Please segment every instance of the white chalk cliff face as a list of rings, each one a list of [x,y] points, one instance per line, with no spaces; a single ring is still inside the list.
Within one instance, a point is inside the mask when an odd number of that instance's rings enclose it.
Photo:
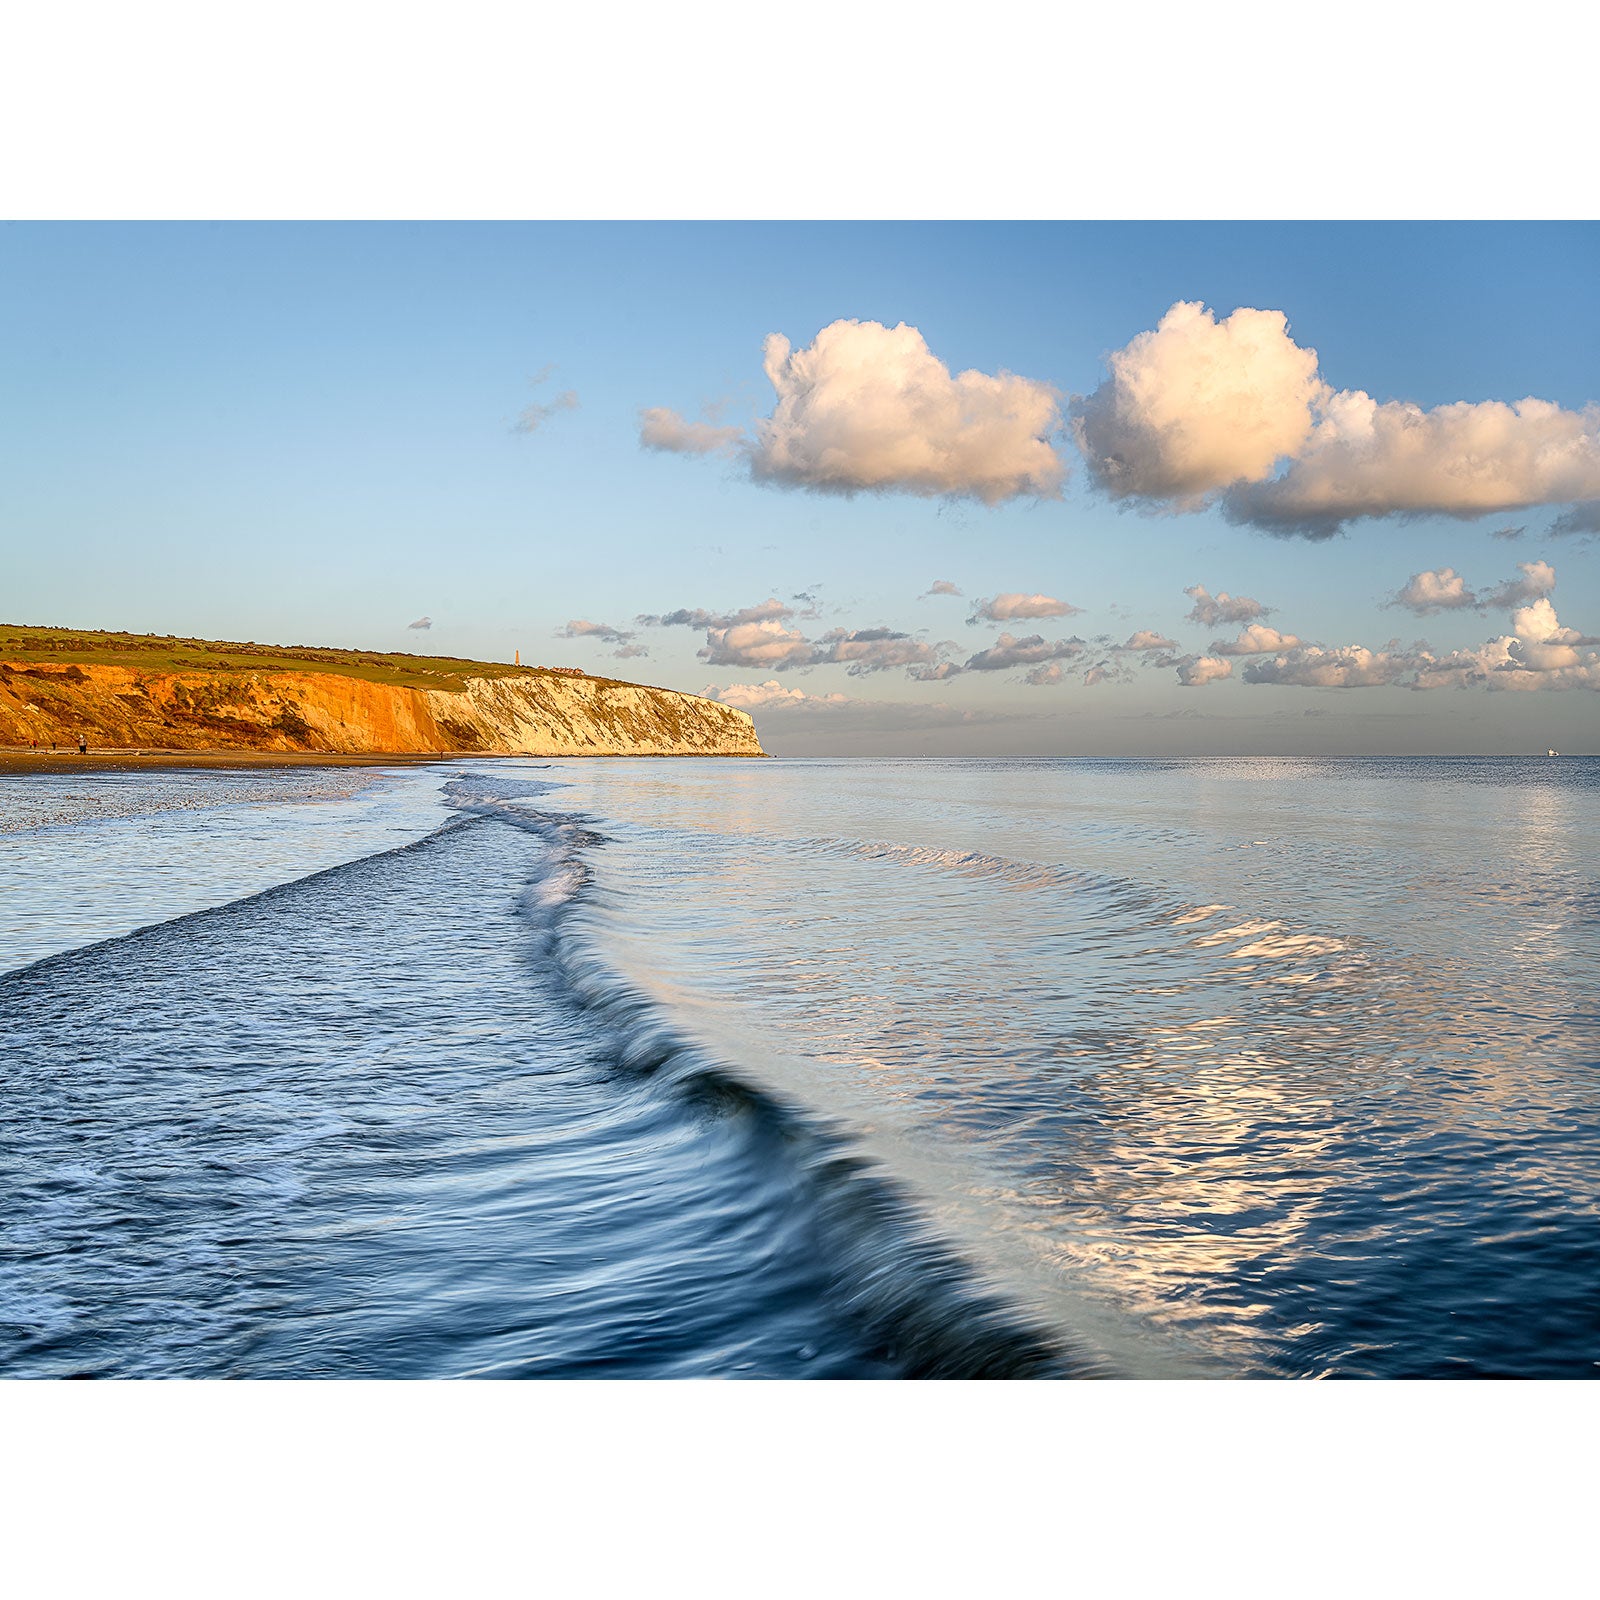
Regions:
[[[471,724],[489,741],[474,748],[547,755],[705,754],[758,756],[764,754],[748,714],[698,696],[637,685],[601,682],[583,678],[469,679],[462,694],[425,690],[440,724],[463,717],[463,700],[470,709]]]
[[[460,691],[392,685],[326,672],[157,672],[101,664],[0,663],[0,744],[74,743],[81,733],[95,745],[160,749],[244,749],[341,753],[480,753],[546,755],[764,755],[749,716],[736,708],[690,694],[621,682],[543,673],[465,680]]]

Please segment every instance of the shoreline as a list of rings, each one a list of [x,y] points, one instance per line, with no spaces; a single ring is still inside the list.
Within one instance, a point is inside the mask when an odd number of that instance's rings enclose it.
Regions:
[[[514,760],[558,761],[604,759],[771,759],[769,752],[587,752],[558,754],[500,751],[371,752],[270,751],[118,747],[92,748],[80,755],[74,747],[53,751],[0,746],[0,773],[165,770],[190,769],[358,768],[459,764],[463,762]]]
[[[110,747],[79,754],[75,748],[53,751],[0,746],[0,772],[62,773],[91,770],[106,771],[163,770],[190,768],[242,769],[387,767],[449,763],[463,758],[449,753],[356,753],[162,749]]]

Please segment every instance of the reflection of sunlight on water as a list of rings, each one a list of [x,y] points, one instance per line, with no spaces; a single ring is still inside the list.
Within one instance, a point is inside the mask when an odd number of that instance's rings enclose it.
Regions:
[[[744,770],[727,786],[700,762],[638,773],[563,770],[573,802],[605,818],[617,841],[596,864],[642,981],[653,971],[759,1054],[788,1059],[792,1093],[859,1126],[871,1123],[891,1165],[937,1149],[991,1240],[1020,1240],[1037,1301],[1062,1277],[1138,1321],[1191,1335],[1231,1365],[1303,1372],[1441,1370],[1518,1341],[1528,1266],[1504,1241],[1534,1238],[1558,1308],[1577,1291],[1561,1273],[1600,1254],[1589,1226],[1600,1133],[1581,1063],[1597,1056],[1595,894],[1585,850],[1600,812],[1592,779],[1528,786],[1503,763],[775,763]],[[1548,1327],[1533,1362],[1557,1360]]]

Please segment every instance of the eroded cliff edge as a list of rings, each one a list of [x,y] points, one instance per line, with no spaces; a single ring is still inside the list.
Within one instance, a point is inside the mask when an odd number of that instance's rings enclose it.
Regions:
[[[0,745],[75,745],[81,733],[94,746],[198,750],[320,751],[331,753],[482,753],[538,755],[764,755],[750,718],[742,711],[698,696],[634,684],[554,673],[466,678],[459,690],[387,684],[330,672],[224,671],[162,672],[92,663],[0,661]]]

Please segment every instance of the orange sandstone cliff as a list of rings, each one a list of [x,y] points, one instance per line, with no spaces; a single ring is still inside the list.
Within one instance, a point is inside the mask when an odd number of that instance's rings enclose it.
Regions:
[[[325,671],[228,670],[164,671],[87,662],[0,660],[0,745],[75,745],[81,734],[95,747],[367,753],[466,752],[549,755],[764,755],[750,719],[743,711],[698,696],[616,681],[549,673],[464,678],[459,689],[403,686]]]

